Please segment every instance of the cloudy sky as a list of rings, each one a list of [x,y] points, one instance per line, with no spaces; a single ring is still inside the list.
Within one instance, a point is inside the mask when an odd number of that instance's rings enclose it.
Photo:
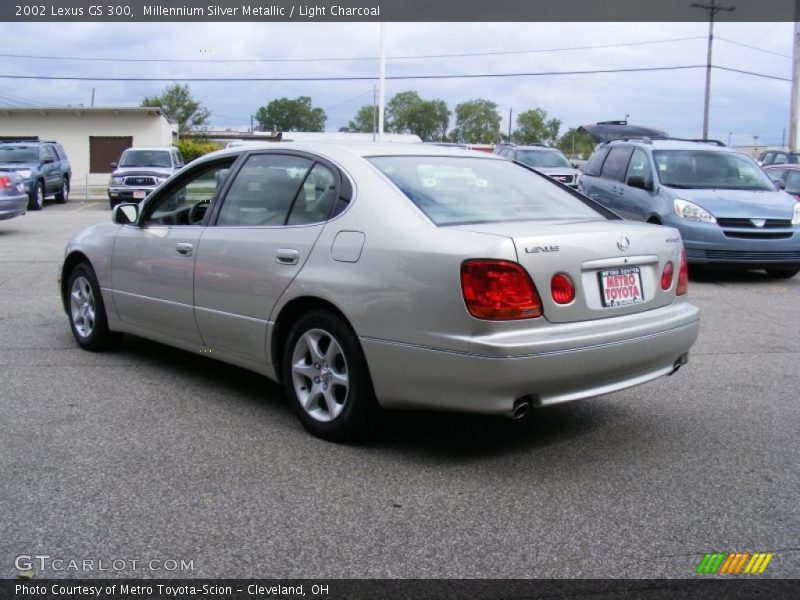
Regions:
[[[377,77],[380,25],[347,23],[163,23],[1,23],[3,41],[1,75],[182,78],[193,77]],[[705,64],[707,23],[455,23],[435,24],[387,23],[386,46],[389,58],[389,76],[557,71],[700,65]],[[700,136],[702,129],[704,69],[651,72],[506,78],[401,80],[387,82],[387,99],[396,92],[413,89],[426,98],[443,98],[452,110],[461,101],[481,97],[497,102],[506,128],[509,108],[516,113],[539,106],[564,122],[562,129],[600,120],[630,118],[630,122],[661,127],[676,136]],[[239,82],[189,83],[192,93],[212,111],[213,126],[226,127],[248,126],[251,114],[275,97],[308,95],[328,113],[327,130],[346,126],[359,107],[372,101],[373,81],[320,82]],[[751,144],[758,135],[760,144],[780,144],[783,128],[788,128],[790,82],[715,70],[712,75],[711,135],[726,141],[731,132],[733,144]],[[715,28],[714,64],[787,78],[791,76],[792,23],[720,23]],[[93,86],[96,106],[137,106],[143,97],[161,92],[166,82],[55,81],[0,79],[0,105],[89,105]],[[523,51],[647,42],[689,37],[680,41],[600,48],[529,53]],[[188,59],[202,62],[139,62],[71,60],[76,57],[111,59]],[[212,63],[224,59],[281,59],[285,62]],[[435,58],[407,58],[458,53],[495,53],[482,56]],[[9,54],[65,57],[70,60],[18,58]],[[360,61],[328,61],[324,59],[356,57]],[[288,62],[284,59],[320,59],[316,61]]]

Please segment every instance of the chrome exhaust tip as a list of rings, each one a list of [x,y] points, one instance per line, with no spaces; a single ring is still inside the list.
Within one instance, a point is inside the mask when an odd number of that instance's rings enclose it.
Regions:
[[[684,365],[688,363],[688,353],[682,355],[674,362],[672,371],[669,374],[670,376],[678,372],[679,369]]]
[[[530,410],[531,406],[531,402],[529,397],[525,397],[517,400],[514,404],[511,417],[515,420],[519,420],[523,418],[527,415]]]

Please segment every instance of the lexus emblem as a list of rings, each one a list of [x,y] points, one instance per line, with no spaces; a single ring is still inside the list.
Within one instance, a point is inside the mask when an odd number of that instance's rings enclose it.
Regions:
[[[751,223],[756,227],[759,228],[763,228],[767,220],[763,219],[750,219]]]
[[[620,251],[625,251],[629,248],[630,244],[630,241],[627,237],[623,236],[617,242],[617,247],[618,247]]]

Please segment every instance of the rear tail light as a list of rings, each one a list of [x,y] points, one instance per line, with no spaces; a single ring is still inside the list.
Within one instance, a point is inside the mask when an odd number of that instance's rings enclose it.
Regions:
[[[661,286],[662,290],[667,290],[671,287],[674,273],[674,268],[672,262],[667,262],[663,270],[661,278]]]
[[[513,320],[540,317],[542,313],[541,301],[537,291],[527,272],[517,263],[499,260],[466,260],[461,267],[461,280],[463,297],[469,313],[476,318],[490,320]]]
[[[12,188],[11,179],[7,176],[0,176],[0,189]]]
[[[688,292],[689,278],[688,265],[685,248],[682,251],[680,269],[677,288],[676,295],[683,295]]]
[[[558,304],[569,304],[575,299],[575,289],[572,281],[566,274],[555,274],[551,281],[551,292],[553,300]]]

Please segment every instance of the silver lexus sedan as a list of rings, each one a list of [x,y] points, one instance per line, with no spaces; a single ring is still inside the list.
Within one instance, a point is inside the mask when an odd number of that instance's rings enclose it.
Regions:
[[[202,157],[159,186],[143,203],[117,205],[110,222],[89,227],[69,242],[62,269],[61,293],[74,337],[87,350],[109,349],[127,332],[247,368],[281,382],[302,424],[315,435],[340,442],[363,434],[376,408],[439,409],[522,416],[529,408],[606,394],[673,373],[685,363],[699,330],[698,309],[687,301],[688,272],[680,234],[675,229],[625,221],[593,201],[531,169],[491,155],[428,145],[317,143],[234,147]]]

